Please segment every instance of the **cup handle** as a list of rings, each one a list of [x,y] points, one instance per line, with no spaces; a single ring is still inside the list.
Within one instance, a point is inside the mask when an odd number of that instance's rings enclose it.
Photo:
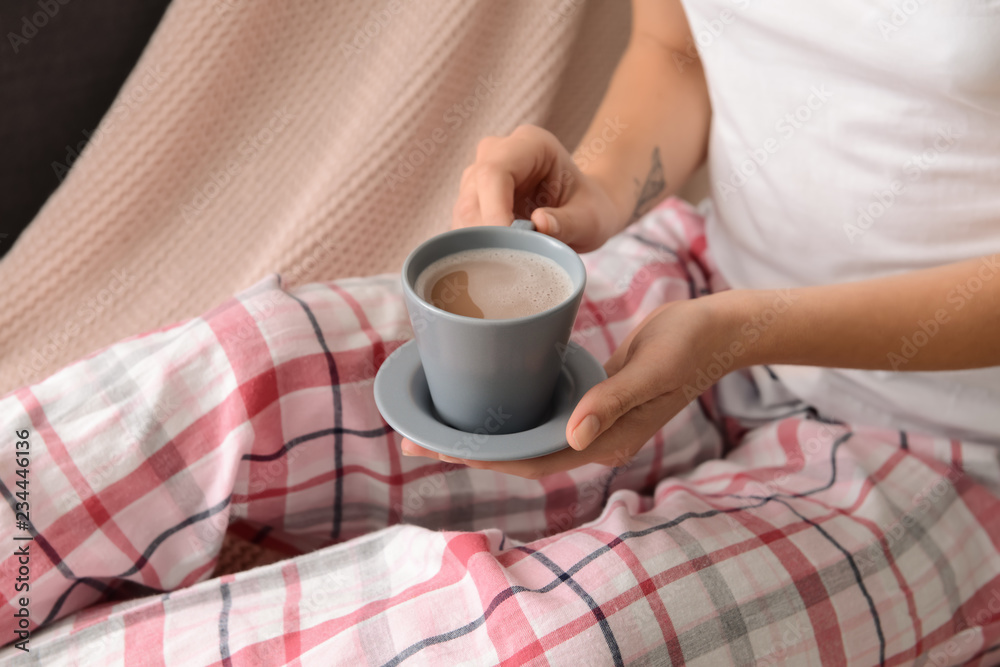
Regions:
[[[524,230],[531,231],[536,231],[535,225],[531,220],[527,219],[516,219],[511,223],[511,228]]]

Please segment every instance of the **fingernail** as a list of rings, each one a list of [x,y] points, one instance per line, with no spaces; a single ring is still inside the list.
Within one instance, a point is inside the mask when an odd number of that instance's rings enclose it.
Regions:
[[[591,443],[598,433],[600,427],[600,423],[596,415],[590,414],[581,421],[572,434],[576,449],[581,450]]]
[[[413,452],[408,450],[405,446],[401,445],[401,452],[403,456],[416,456]]]
[[[559,234],[560,229],[558,220],[553,216],[547,212],[543,212],[543,214],[546,218],[548,225],[548,231],[549,235],[555,236]]]
[[[448,456],[439,454],[439,459],[445,462],[456,464],[460,464],[463,462],[459,459]]]

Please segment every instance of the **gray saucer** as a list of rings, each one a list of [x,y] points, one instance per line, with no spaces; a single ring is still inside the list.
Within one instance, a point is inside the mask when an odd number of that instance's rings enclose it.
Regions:
[[[607,377],[602,365],[585,349],[571,341],[567,347],[562,369],[548,417],[540,426],[522,432],[503,435],[490,435],[483,429],[475,433],[468,433],[454,428],[440,421],[435,413],[415,342],[409,341],[394,352],[382,365],[375,379],[374,396],[379,411],[393,429],[424,448],[449,456],[471,460],[506,461],[532,458],[556,452],[568,447],[564,433],[571,413],[586,391]]]

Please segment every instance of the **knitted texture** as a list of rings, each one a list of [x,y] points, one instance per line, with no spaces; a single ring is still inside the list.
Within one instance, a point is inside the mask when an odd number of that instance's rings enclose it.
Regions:
[[[542,124],[572,147],[586,128],[628,37],[628,7],[616,0],[474,1],[384,0],[380,2],[267,2],[175,0],[97,131],[60,186],[0,265],[0,394],[43,377],[74,360],[119,339],[194,316],[270,273],[280,272],[289,284],[398,270],[405,255],[422,240],[448,228],[462,169],[470,163],[480,137],[508,133],[521,123]]]

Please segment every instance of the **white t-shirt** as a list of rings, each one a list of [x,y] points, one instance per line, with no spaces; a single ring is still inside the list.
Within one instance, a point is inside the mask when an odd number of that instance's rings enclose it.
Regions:
[[[798,0],[683,0],[706,74],[713,108],[709,155],[713,194],[707,209],[709,242],[725,278],[736,288],[776,288],[835,283],[871,278],[1000,253],[1000,0],[843,0],[809,3]],[[924,321],[886,355],[900,372],[881,372],[790,366],[771,367],[787,388],[826,415],[849,421],[1000,442],[1000,367],[954,372],[906,372],[906,365],[935,332],[934,323]],[[1000,266],[984,262],[979,277],[955,288],[944,302],[931,305],[942,313],[943,327],[991,280],[1000,280]]]

